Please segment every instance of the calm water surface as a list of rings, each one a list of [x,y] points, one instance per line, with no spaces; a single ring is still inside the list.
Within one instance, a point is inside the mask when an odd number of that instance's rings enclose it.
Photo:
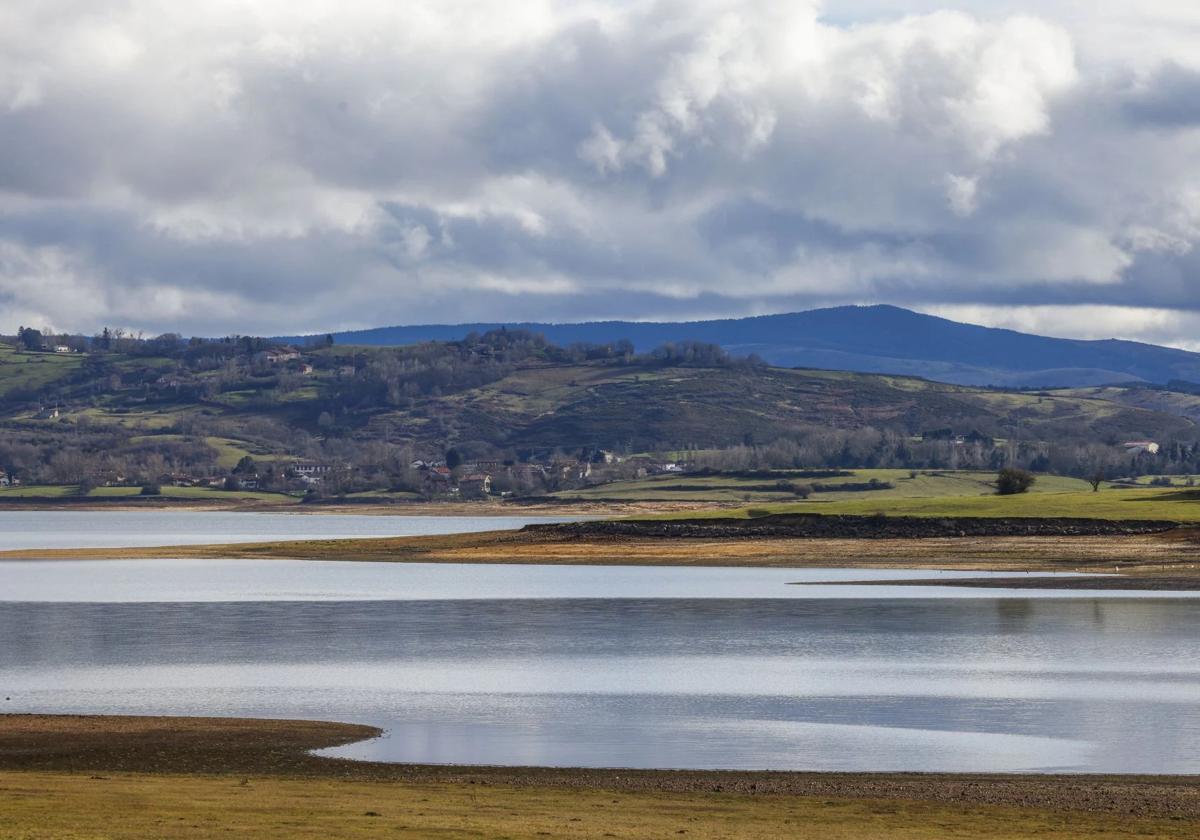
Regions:
[[[0,695],[6,711],[202,714],[332,719],[378,724],[385,737],[329,752],[350,757],[421,762],[712,768],[854,770],[1200,772],[1200,600],[1188,595],[872,586],[790,586],[789,582],[910,578],[934,573],[898,571],[416,565],[231,561],[142,561],[138,562],[0,563]]]
[[[179,545],[313,539],[434,535],[520,528],[530,523],[577,521],[582,517],[446,516],[408,516],[348,514],[258,513],[218,511],[16,511],[0,511],[0,547],[6,550],[56,548],[93,548]]]

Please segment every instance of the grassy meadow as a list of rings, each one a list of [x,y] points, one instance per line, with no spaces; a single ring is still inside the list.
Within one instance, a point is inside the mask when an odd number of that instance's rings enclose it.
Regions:
[[[1065,517],[1119,520],[1166,520],[1187,523],[1200,522],[1200,491],[1174,491],[1110,488],[1099,492],[1079,491],[1029,493],[1015,496],[979,495],[920,497],[889,496],[831,501],[819,500],[804,502],[770,503],[749,507],[714,511],[711,515],[743,517],[785,513],[804,513],[948,517]],[[667,514],[681,517],[687,514]]]
[[[1135,485],[1103,483],[1096,493],[1085,480],[1041,474],[1029,493],[1013,496],[996,496],[994,472],[966,471],[919,471],[884,469],[860,469],[847,476],[816,479],[786,479],[795,484],[835,485],[880,482],[881,489],[816,492],[804,500],[768,479],[713,476],[661,475],[561,493],[563,499],[597,500],[606,499],[634,502],[712,502],[712,516],[741,517],[783,513],[872,514],[927,516],[1043,517],[1072,517],[1114,519],[1161,519],[1188,522],[1200,521],[1200,488],[1185,486],[1183,477],[1175,476],[1172,488],[1151,486],[1149,476],[1140,478]],[[686,518],[698,515],[693,511],[681,511],[663,515]]]
[[[77,372],[82,364],[83,356],[78,354],[33,353],[19,352],[11,346],[0,343],[0,400],[11,391],[38,389],[45,387]]]
[[[782,472],[779,479],[711,475],[666,474],[566,491],[555,495],[563,499],[610,499],[628,501],[712,502],[717,503],[742,502],[750,503],[797,501],[796,494],[778,483],[821,486],[858,485],[873,481],[892,486],[871,490],[814,492],[807,499],[811,502],[841,502],[859,498],[882,499],[947,497],[991,495],[995,493],[995,473],[979,471],[912,471],[905,469],[853,469],[850,475],[825,478],[789,478]],[[1031,492],[1051,493],[1091,491],[1090,485],[1081,479],[1042,475]]]

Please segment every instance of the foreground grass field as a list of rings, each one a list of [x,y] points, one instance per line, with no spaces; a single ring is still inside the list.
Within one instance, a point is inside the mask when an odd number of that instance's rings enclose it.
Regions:
[[[910,840],[961,837],[1007,840],[1037,836],[1061,840],[1194,837],[1200,828],[1200,787],[1192,777],[1128,777],[581,770],[542,768],[467,768],[360,763],[313,757],[307,749],[368,737],[375,732],[354,725],[311,722],[186,718],[0,716],[0,839],[250,838],[592,838],[820,838],[824,840]]]
[[[59,773],[2,772],[0,779],[5,814],[0,837],[16,840],[132,840],[144,838],[448,838],[631,838],[818,838],[822,840],[924,840],[928,838],[1103,840],[1122,838],[1194,838],[1200,826],[1196,821],[1176,819],[888,800],[838,800],[807,797],[718,794],[662,794],[522,788],[472,784],[418,784],[254,777],[124,774],[102,776]]]

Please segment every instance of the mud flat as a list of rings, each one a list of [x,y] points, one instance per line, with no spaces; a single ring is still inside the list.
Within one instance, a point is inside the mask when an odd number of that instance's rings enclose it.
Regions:
[[[321,758],[309,751],[374,736],[378,730],[353,724],[274,720],[0,715],[0,795],[5,811],[4,837],[202,837],[238,835],[256,837],[400,836],[619,837],[818,836],[836,838],[962,836],[997,838],[1044,836],[1060,838],[1194,837],[1200,829],[1200,781],[1197,777],[647,771],[392,765]]]

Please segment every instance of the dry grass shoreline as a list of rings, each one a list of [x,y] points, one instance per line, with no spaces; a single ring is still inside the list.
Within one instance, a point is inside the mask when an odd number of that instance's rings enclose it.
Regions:
[[[350,539],[142,548],[28,550],[0,552],[0,559],[54,560],[69,559],[303,559],[387,562],[712,566],[751,566],[792,568],[935,569],[1018,572],[1047,571],[1113,574],[1143,578],[1171,578],[1181,586],[1200,585],[1200,530],[1182,529],[1166,533],[1108,537],[959,537],[895,539],[755,538],[740,539],[556,538],[553,534],[506,531],[421,537]]]
[[[1200,829],[1200,777],[1056,775],[593,770],[589,769],[396,765],[320,758],[307,751],[374,736],[372,727],[325,722],[187,718],[0,715],[0,798],[6,805],[2,837],[226,837],[229,830],[253,837],[347,836],[554,837],[617,836],[892,838],[963,836],[996,838],[1191,837]],[[101,817],[108,831],[88,833]]]

